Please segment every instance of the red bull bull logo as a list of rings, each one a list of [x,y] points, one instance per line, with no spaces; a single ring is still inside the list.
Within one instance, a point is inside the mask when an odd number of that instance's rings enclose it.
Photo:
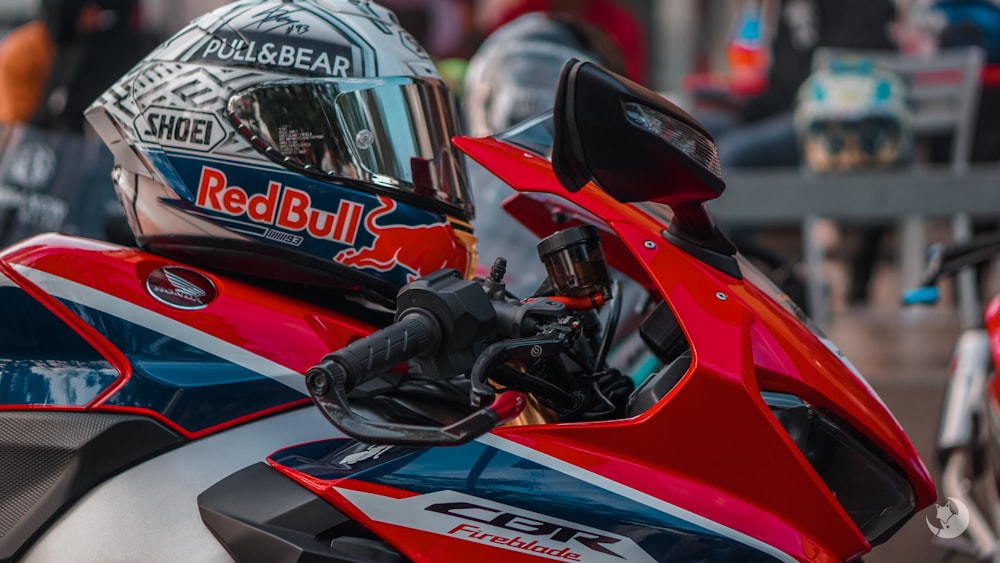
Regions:
[[[467,250],[460,245],[453,233],[453,227],[445,222],[421,225],[383,224],[384,218],[396,209],[397,203],[388,197],[378,196],[380,207],[371,212],[365,219],[364,226],[374,239],[370,245],[340,251],[333,259],[339,263],[352,267],[387,272],[399,267],[405,269],[407,282],[443,268],[452,267],[464,273],[468,260]]]
[[[245,217],[253,222],[294,232],[304,231],[316,239],[333,241],[350,245],[355,244],[363,213],[363,204],[341,199],[336,213],[314,208],[309,193],[273,181],[269,182],[266,192],[252,195],[240,186],[230,185],[225,172],[203,165],[195,203],[200,208],[241,218]]]

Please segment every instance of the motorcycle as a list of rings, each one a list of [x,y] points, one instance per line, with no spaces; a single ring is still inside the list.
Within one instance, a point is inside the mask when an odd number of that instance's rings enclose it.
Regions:
[[[0,296],[4,313],[0,391],[0,561],[434,561],[856,561],[936,498],[927,469],[887,407],[832,342],[720,233],[704,206],[725,189],[711,137],[684,111],[658,95],[590,63],[571,61],[562,72],[554,109],[493,138],[455,137],[456,147],[517,190],[502,206],[541,239],[537,252],[549,276],[531,296],[514,296],[503,279],[519,267],[497,256],[485,278],[465,279],[452,269],[435,272],[404,285],[391,312],[304,288],[257,284],[132,248],[60,235],[39,235],[0,253]],[[644,294],[626,311],[620,275]]]
[[[948,555],[963,554],[981,561],[996,561],[1000,554],[1000,499],[997,468],[1000,457],[999,384],[996,376],[1000,338],[1000,296],[993,296],[983,307],[976,269],[988,264],[1000,253],[1000,238],[995,233],[970,237],[970,229],[963,229],[955,242],[932,245],[927,271],[914,289],[904,293],[903,302],[907,306],[936,304],[941,298],[940,284],[947,280],[952,281],[960,320],[960,332],[952,349],[935,446],[937,461],[941,470],[941,491],[948,502],[937,508],[940,522],[956,519],[963,527],[952,532],[942,524],[938,544]]]

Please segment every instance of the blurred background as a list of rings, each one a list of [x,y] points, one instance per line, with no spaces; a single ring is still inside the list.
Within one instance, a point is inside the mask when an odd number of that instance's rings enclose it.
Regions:
[[[904,427],[936,477],[940,474],[933,448],[950,354],[959,331],[982,310],[962,311],[955,286],[946,281],[938,304],[905,308],[900,305],[903,291],[913,285],[926,264],[926,246],[996,229],[1000,210],[1000,91],[1000,17],[1000,9],[992,1],[859,0],[383,0],[427,49],[461,97],[468,63],[491,33],[529,10],[573,13],[603,31],[623,74],[663,94],[697,117],[716,137],[729,190],[714,209],[743,251],[751,255],[812,315],[879,392]],[[862,147],[853,153],[833,143],[823,104],[802,97],[800,87],[808,78],[814,91],[835,92],[838,85],[816,78],[813,54],[821,47],[875,49],[933,59],[943,46],[979,46],[968,83],[959,75],[967,66],[933,67],[931,83],[959,76],[947,90],[962,97],[944,100],[931,116],[954,127],[931,128],[929,140],[916,142],[919,120],[895,106],[870,101],[848,109],[880,127],[867,133],[838,128],[840,145]],[[226,3],[218,0],[47,0],[80,5],[99,4],[95,26],[112,29],[114,19],[130,33],[129,58],[119,48],[96,59],[102,69],[113,60],[125,68],[109,69],[108,82],[91,85],[100,91],[151,48],[203,13]],[[926,521],[929,512],[917,514],[899,534],[864,559],[871,562],[973,561],[949,551],[948,539],[936,543]],[[0,39],[41,16],[43,0],[0,0]],[[983,268],[972,291],[983,301],[1000,289],[992,268]],[[984,16],[947,27],[946,17],[931,9],[943,3]],[[855,78],[871,82],[886,95],[877,102],[892,101],[897,83],[861,68]],[[45,126],[78,133],[83,124],[60,121],[52,114]],[[829,170],[863,172],[852,176],[815,176]],[[922,82],[915,74],[905,86],[914,88]],[[51,106],[53,91],[43,96]],[[951,190],[940,195],[942,182]]]
[[[661,90],[674,90],[692,69],[705,65],[722,63],[723,49],[711,46],[723,46],[732,18],[734,0],[622,0],[621,4],[633,12],[650,39],[648,68],[651,80],[649,85]],[[507,0],[400,0],[382,3],[394,8],[401,19],[418,38],[423,38],[425,47],[439,55],[457,54],[461,50],[462,32],[467,24],[488,26]],[[140,0],[144,30],[165,38],[202,13],[227,3],[220,0]],[[0,0],[0,32],[33,18],[39,13],[41,0]],[[475,11],[475,22],[462,23],[463,12]]]
[[[694,72],[726,71],[726,46],[734,31],[743,0],[615,0],[634,15],[648,40],[647,85],[661,91],[678,91],[685,77]],[[495,26],[505,9],[515,4],[519,0],[389,0],[381,3],[394,9],[400,18],[432,54],[439,56],[462,55],[471,55],[469,37],[478,35]],[[143,29],[164,39],[199,15],[227,3],[220,0],[139,0]],[[0,0],[0,32],[38,16],[41,0]],[[902,14],[917,0],[898,0]]]

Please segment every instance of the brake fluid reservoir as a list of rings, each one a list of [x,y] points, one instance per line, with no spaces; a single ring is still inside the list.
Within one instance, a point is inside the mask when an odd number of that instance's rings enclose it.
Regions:
[[[560,295],[571,296],[586,296],[598,293],[605,299],[611,298],[611,283],[610,274],[600,242],[600,236],[597,228],[591,225],[582,225],[556,232],[538,242],[537,250],[552,283]]]

